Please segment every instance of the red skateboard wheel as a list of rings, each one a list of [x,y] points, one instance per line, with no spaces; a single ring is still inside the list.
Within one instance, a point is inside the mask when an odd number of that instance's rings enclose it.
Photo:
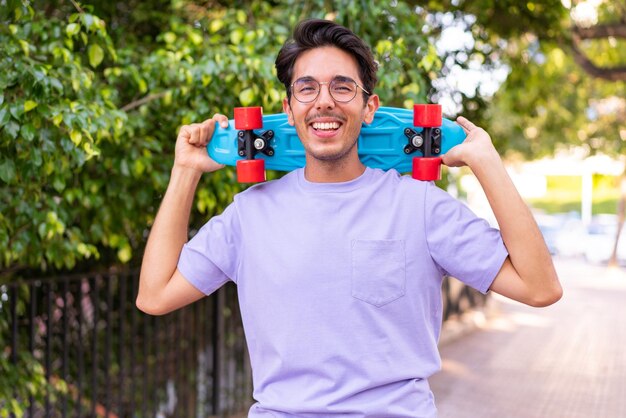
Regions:
[[[412,176],[414,179],[426,181],[436,181],[441,179],[441,169],[442,159],[439,157],[415,157],[413,160],[413,167]]]
[[[434,127],[438,127],[442,125],[442,110],[441,105],[435,104],[414,104],[414,126],[427,128]]]
[[[237,171],[237,179],[239,183],[253,183],[264,182],[266,179],[265,173],[264,160],[239,160],[236,165]]]
[[[259,129],[263,127],[262,112],[262,107],[238,107],[234,108],[234,112],[235,128],[238,130],[248,130]]]

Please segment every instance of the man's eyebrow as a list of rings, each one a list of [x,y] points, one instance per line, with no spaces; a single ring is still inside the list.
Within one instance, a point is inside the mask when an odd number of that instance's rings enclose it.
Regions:
[[[294,81],[316,81],[316,79],[314,77],[310,76],[303,76],[298,78]]]
[[[352,78],[347,76],[340,75],[338,75],[334,77],[334,81],[335,80],[343,82],[349,82],[356,81]]]
[[[332,79],[343,82],[347,82],[356,81],[352,78],[347,76],[341,75],[337,75]],[[295,81],[317,81],[317,79],[311,76],[306,75],[296,79]]]

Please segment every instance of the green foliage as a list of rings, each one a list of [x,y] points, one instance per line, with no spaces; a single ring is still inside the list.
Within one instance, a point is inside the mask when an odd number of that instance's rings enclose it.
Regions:
[[[561,24],[566,11],[563,7],[561,0],[538,0],[530,1],[508,0],[451,0],[453,1],[428,2],[428,9],[457,14],[474,16],[477,24],[473,27],[473,32],[481,38],[494,40],[499,39],[513,39],[531,32],[542,37],[554,37],[559,35],[562,28]]]
[[[405,106],[428,99],[430,81],[442,67],[423,30],[427,22],[404,1],[388,5],[373,1],[277,1],[211,2],[210,6],[185,0],[121,1],[94,1],[90,5],[64,1],[4,0],[0,13],[0,267],[4,275],[25,269],[68,269],[137,261],[168,181],[178,126],[203,120],[217,112],[232,115],[233,106],[262,105],[267,113],[280,112],[283,88],[275,78],[274,58],[296,22],[306,17],[327,17],[349,26],[371,43],[380,65],[378,92],[385,105]],[[240,188],[229,168],[202,179],[191,224],[198,225],[227,205]]]
[[[505,84],[500,87],[494,98],[483,97],[479,94],[456,94],[458,103],[462,103],[463,113],[479,124],[487,127],[498,149],[504,154],[510,151],[531,158],[552,154],[557,148],[584,147],[590,155],[598,151],[615,155],[623,154],[626,142],[624,93],[626,86],[623,82],[609,82],[598,79],[588,74],[574,61],[572,49],[572,28],[578,24],[560,0],[526,1],[508,0],[502,1],[484,0],[476,1],[457,0],[440,2],[415,0],[414,4],[428,9],[434,21],[434,30],[443,30],[451,25],[457,26],[472,34],[473,42],[468,46],[461,45],[442,56],[444,76],[452,67],[490,69],[504,66],[509,72]],[[579,46],[585,55],[597,66],[605,68],[623,68],[626,58],[624,40],[617,37],[584,40]],[[600,1],[597,10],[597,25],[608,24],[623,25],[625,8],[618,2]]]
[[[503,139],[502,147],[522,151],[527,157],[551,154],[560,147],[581,146],[587,149],[589,153],[602,152],[608,154],[619,155],[623,153],[626,135],[623,131],[624,110],[605,110],[622,97],[625,86],[623,82],[609,82],[592,78],[584,73],[574,62],[568,52],[557,45],[544,42],[534,56],[519,59],[514,65],[503,89],[498,93],[490,110],[491,123],[494,136]]]
[[[571,27],[575,24],[567,15],[552,24],[554,31],[539,31],[526,33],[522,36],[508,40],[510,74],[489,108],[488,123],[501,149],[511,149],[528,157],[533,157],[551,154],[558,148],[583,147],[590,155],[599,152],[611,155],[623,155],[626,143],[626,106],[623,98],[626,85],[622,80],[612,82],[592,77],[575,63],[569,43]],[[619,46],[623,43],[613,38],[585,41],[580,45],[586,56],[597,65],[610,68],[621,66],[626,62],[626,49]],[[625,11],[612,2],[603,2],[598,9],[599,20],[598,24],[616,22]]]
[[[488,69],[507,64],[511,74],[483,117],[490,100],[476,93],[454,93],[466,116],[488,127],[500,150],[515,149],[530,157],[550,153],[560,144],[583,145],[593,151],[622,153],[624,145],[623,112],[602,112],[607,99],[623,97],[624,85],[593,80],[575,65],[563,42],[572,23],[560,1],[398,1],[288,0],[197,3],[189,0],[158,0],[96,1],[84,5],[73,1],[3,0],[0,13],[0,275],[25,269],[66,269],[137,261],[168,181],[177,127],[202,120],[217,112],[232,115],[233,106],[262,105],[267,113],[280,112],[284,87],[275,79],[274,56],[299,20],[312,17],[330,18],[356,30],[371,46],[380,65],[378,92],[384,105],[405,107],[441,97],[430,85],[433,80],[450,73],[453,67]],[[240,189],[230,168],[202,179],[191,224],[198,226],[225,206]],[[623,62],[626,58],[618,40],[586,41],[584,48],[598,65]],[[433,43],[444,28],[450,24],[459,25],[473,35],[473,42],[438,55]],[[622,10],[607,1],[598,10],[601,21],[614,21]]]
[[[2,127],[0,134],[0,178],[4,184],[1,190],[3,208],[0,217],[0,244],[2,248],[2,265],[10,266],[16,263],[45,268],[49,263],[58,267],[73,266],[77,259],[99,256],[97,247],[86,239],[88,233],[80,220],[83,206],[95,204],[85,184],[104,143],[120,139],[125,114],[117,110],[97,83],[97,75],[82,53],[83,49],[106,48],[110,57],[115,57],[103,21],[91,14],[70,14],[65,21],[40,18],[32,7],[24,2],[1,19],[12,23],[0,27],[0,89],[3,93],[0,99],[0,119]],[[100,63],[92,60],[93,67]],[[89,222],[85,215],[82,222]]]
[[[14,353],[9,343],[11,336],[11,324],[9,320],[6,288],[3,285],[0,289],[0,335],[0,345],[3,349],[0,353],[0,417],[23,417],[26,412],[23,407],[31,400],[33,405],[43,406],[47,395],[51,401],[67,393],[67,384],[61,379],[56,378],[50,381],[46,377],[46,373],[39,359],[35,358],[34,354],[25,349],[26,340],[18,338],[18,349]],[[28,286],[20,286],[17,291],[21,296],[18,300],[15,308],[18,316],[23,315],[26,307],[23,301],[29,299]]]
[[[67,385],[62,380],[56,379],[53,384],[47,380],[44,369],[39,361],[34,358],[32,354],[26,351],[21,351],[18,355],[16,361],[12,361],[6,353],[0,353],[0,403],[0,417],[23,417],[27,411],[24,408],[28,400],[32,398],[32,405],[40,408],[44,405],[47,395],[52,402],[58,397],[67,393]]]

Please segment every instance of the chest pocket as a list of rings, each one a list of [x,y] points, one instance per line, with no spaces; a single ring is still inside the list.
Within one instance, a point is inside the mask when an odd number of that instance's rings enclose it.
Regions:
[[[352,274],[351,293],[353,297],[379,307],[389,303],[405,295],[406,281],[406,271],[405,244],[403,240],[353,240],[351,253],[352,263]]]

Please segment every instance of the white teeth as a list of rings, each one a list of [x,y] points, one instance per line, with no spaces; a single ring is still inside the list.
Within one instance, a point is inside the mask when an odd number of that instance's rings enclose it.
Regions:
[[[340,126],[341,125],[337,122],[318,123],[320,122],[316,123],[313,123],[312,125],[314,129],[319,130],[334,130],[339,128]]]

